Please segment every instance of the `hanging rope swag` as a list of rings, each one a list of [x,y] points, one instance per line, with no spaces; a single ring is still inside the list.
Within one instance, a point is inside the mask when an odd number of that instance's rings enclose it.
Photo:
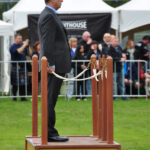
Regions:
[[[53,71],[51,71],[51,68],[49,64],[48,67],[48,72],[52,73],[53,75],[60,79],[61,79],[66,82],[69,81],[81,81],[90,80],[94,78],[96,78],[94,79],[98,82],[99,81],[97,77],[98,77],[100,74],[102,79],[103,79],[103,75],[106,75],[105,76],[106,80],[107,78],[107,65],[106,61],[105,64],[102,60],[100,64],[102,65],[101,66],[102,69],[97,72],[96,65],[96,61],[92,62],[90,61],[88,64],[88,66],[80,73],[75,77],[71,78],[69,78],[63,77],[59,75]],[[89,70],[91,63],[93,63],[94,66],[93,71],[93,75],[89,77],[81,79],[77,79],[80,77],[87,71]],[[104,74],[102,73],[104,72]]]

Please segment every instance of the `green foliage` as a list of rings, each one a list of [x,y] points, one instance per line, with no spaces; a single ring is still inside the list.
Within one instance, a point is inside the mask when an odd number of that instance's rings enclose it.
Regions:
[[[149,150],[150,144],[150,133],[149,135],[150,127],[150,99],[148,102],[144,99],[140,99],[136,100],[130,100],[126,101],[120,100],[114,101],[114,133],[115,141],[119,142],[122,146],[122,150]],[[23,150],[25,146],[25,136],[30,136],[32,133],[32,118],[31,120],[32,114],[32,104],[30,100],[26,102],[21,102],[18,98],[18,102],[13,102],[12,99],[0,99],[0,150]],[[85,102],[83,101],[78,102],[73,99],[69,102],[63,98],[59,98],[59,100],[56,108],[57,116],[57,122],[56,127],[61,135],[92,135],[92,130],[91,99]],[[41,103],[39,99],[39,110],[38,114],[39,118],[38,123],[39,121],[39,136],[41,133]]]
[[[8,10],[13,7],[16,3],[0,3],[0,19],[2,19],[2,16],[3,12],[7,11]]]
[[[105,2],[109,5],[113,7],[117,7],[124,4],[129,1],[131,0],[102,0]]]

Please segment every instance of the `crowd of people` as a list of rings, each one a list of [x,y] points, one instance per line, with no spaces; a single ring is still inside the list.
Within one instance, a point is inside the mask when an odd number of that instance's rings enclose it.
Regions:
[[[95,54],[97,59],[99,55],[111,56],[113,59],[113,90],[114,100],[118,99],[116,95],[120,94],[123,100],[127,100],[129,98],[125,95],[138,95],[145,94],[145,92],[149,92],[149,88],[145,88],[145,84],[146,85],[150,86],[150,75],[146,72],[146,68],[145,63],[142,62],[138,63],[134,61],[127,61],[130,60],[144,60],[149,63],[149,52],[147,46],[150,42],[150,36],[144,36],[142,40],[134,45],[134,40],[128,40],[126,44],[126,48],[122,49],[118,39],[115,35],[111,35],[110,33],[105,33],[103,37],[103,42],[99,42],[92,39],[90,32],[85,31],[82,36],[80,40],[76,38],[70,38],[68,42],[70,49],[71,60],[77,60],[80,62],[72,62],[72,68],[69,74],[68,73],[68,78],[74,77],[81,72],[87,67],[88,63],[82,60],[89,60],[92,54]],[[31,86],[31,82],[30,84],[27,73],[25,70],[25,64],[18,61],[26,61],[26,56],[27,54],[31,56],[37,55],[39,59],[40,47],[40,42],[38,41],[34,43],[33,51],[29,51],[29,41],[28,39],[23,42],[22,35],[16,33],[14,44],[10,48],[11,60],[16,62],[16,61],[20,62],[17,64],[12,62],[11,73],[11,79],[12,91],[13,95],[16,96],[18,89],[21,96],[25,95],[25,86]],[[91,80],[81,81],[75,83],[72,81],[68,81],[68,91],[67,95],[69,99],[72,98],[72,95],[77,95],[76,100],[80,101],[81,99],[85,101],[87,100],[86,95],[91,95]],[[80,79],[91,76],[90,70],[80,77]],[[28,66],[26,71],[32,71],[30,66]],[[21,97],[21,101],[26,101],[25,97]],[[15,101],[18,99],[14,96],[13,100]]]
[[[149,88],[146,88],[145,89],[146,84],[149,87],[150,83],[150,76],[148,72],[146,72],[146,65],[143,61],[143,60],[149,63],[149,56],[148,45],[150,42],[150,36],[147,35],[143,37],[142,41],[139,42],[135,44],[133,40],[128,40],[126,44],[126,48],[122,49],[118,39],[115,35],[111,35],[110,33],[105,33],[103,37],[103,42],[98,42],[94,40],[92,40],[91,35],[88,31],[85,31],[82,36],[82,39],[78,41],[78,39],[74,38],[69,38],[69,43],[73,43],[74,44],[70,44],[71,56],[72,60],[89,60],[92,54],[95,54],[97,59],[99,55],[111,56],[113,59],[113,95],[114,95],[113,99],[115,100],[117,99],[117,95],[121,95],[123,100],[128,100],[128,97],[125,95],[143,95],[149,92]],[[86,100],[86,95],[91,95],[91,85],[90,80],[86,80],[88,81],[83,81],[77,82],[75,86],[72,81],[69,84],[68,98],[71,98],[74,92],[77,97],[76,96],[77,101],[80,101],[81,99]],[[76,75],[83,71],[87,66],[87,64],[83,61],[76,64],[72,63],[72,69],[70,74],[68,74],[74,76]],[[79,78],[84,78],[88,76],[90,76],[90,72],[89,72]],[[77,87],[77,91],[76,92],[73,87]],[[132,61],[134,60],[140,60],[138,61]]]

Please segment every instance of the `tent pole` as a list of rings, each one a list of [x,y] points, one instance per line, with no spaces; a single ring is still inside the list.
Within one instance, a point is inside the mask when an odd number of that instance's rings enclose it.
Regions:
[[[119,10],[118,13],[118,37],[120,45],[122,44],[122,35],[120,27],[121,27],[121,10]]]

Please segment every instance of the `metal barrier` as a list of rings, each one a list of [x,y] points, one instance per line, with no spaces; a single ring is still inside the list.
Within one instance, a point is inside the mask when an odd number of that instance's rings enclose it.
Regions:
[[[7,61],[9,62],[0,61],[0,98],[15,97],[31,97],[32,93],[31,94],[32,88],[32,70],[30,70],[31,65],[33,61]],[[142,72],[141,68],[144,68],[144,72],[148,74],[148,64],[146,61],[140,60],[128,60],[124,62],[120,62],[122,65],[122,69],[120,74],[117,74],[117,63],[114,63],[114,74],[113,72],[114,78],[114,86],[113,91],[114,97],[145,97],[150,94],[149,93],[149,89],[147,79],[143,78],[143,80],[140,76],[139,72]],[[63,84],[61,91],[60,96],[64,96],[69,99],[73,97],[76,97],[77,99],[81,98],[83,99],[91,96],[91,82],[89,79],[88,81],[76,82],[71,81],[65,82]],[[79,70],[80,65],[82,64],[86,66],[87,65],[89,61],[87,60],[73,60],[72,63],[72,71],[65,76],[69,77],[69,78],[77,75],[81,70],[80,68]],[[14,94],[12,81],[13,79],[13,74],[16,81],[13,85],[16,85],[16,89],[17,91],[15,96]],[[90,74],[91,76],[90,69],[80,78],[84,78],[90,76]],[[120,79],[122,83],[123,91],[122,89],[123,92],[120,91],[120,84],[117,84]],[[126,79],[131,80],[133,81],[128,83],[126,83]],[[127,65],[127,70],[125,69],[126,67]],[[40,90],[39,92],[39,97],[40,95]],[[39,79],[39,83],[40,85],[40,81]],[[136,79],[133,78],[136,77]],[[14,73],[13,71],[14,68]]]
[[[30,81],[32,76],[31,75],[31,65],[32,61],[0,61],[0,97],[2,98],[11,97],[15,98],[16,97],[30,97],[32,93],[31,92],[31,86],[32,86]]]
[[[146,82],[146,75],[144,74],[148,74],[148,62],[143,60],[128,60],[124,62],[119,62],[122,66],[122,68],[121,72],[117,73],[117,68],[118,62],[116,62],[115,61],[114,65],[113,82],[114,80],[113,89],[113,93],[114,97],[147,97],[145,96],[149,95],[148,90],[148,82]],[[121,82],[119,81],[120,79],[121,81]]]

